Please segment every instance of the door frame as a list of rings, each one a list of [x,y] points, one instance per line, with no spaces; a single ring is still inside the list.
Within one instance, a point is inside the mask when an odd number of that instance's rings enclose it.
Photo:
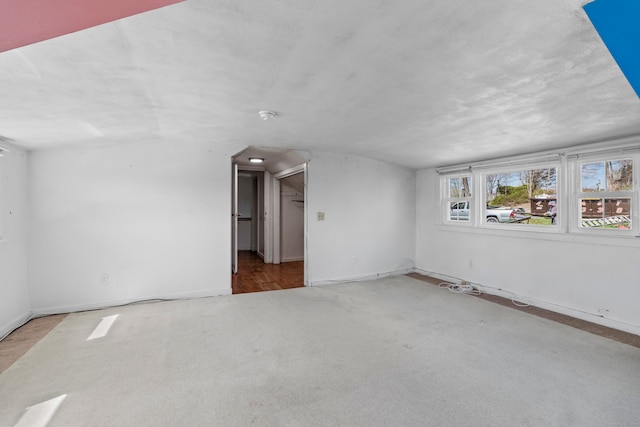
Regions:
[[[303,173],[304,179],[304,270],[304,283],[306,287],[308,283],[307,277],[308,277],[307,231],[308,215],[306,206],[307,206],[308,189],[307,188],[307,175],[308,161],[279,172],[273,175],[272,194],[272,207],[273,215],[271,216],[273,233],[273,263],[278,265],[281,261],[281,244],[280,240],[281,228],[281,224],[280,205],[281,201],[280,186],[280,180],[299,173]]]
[[[237,240],[238,222],[238,174],[240,170],[247,171],[263,171],[264,223],[263,231],[264,245],[264,263],[281,264],[281,246],[280,237],[281,225],[280,205],[281,201],[280,188],[280,180],[299,173],[304,173],[304,285],[308,287],[308,247],[307,243],[308,221],[307,203],[308,197],[308,178],[307,174],[308,162],[302,163],[274,174],[272,174],[263,167],[239,166],[232,157],[232,258],[232,274],[236,274],[238,270],[238,244]]]
[[[238,273],[238,165],[234,162],[232,165],[232,199],[231,214],[232,218],[231,235],[232,243],[231,247],[232,269],[232,275]]]

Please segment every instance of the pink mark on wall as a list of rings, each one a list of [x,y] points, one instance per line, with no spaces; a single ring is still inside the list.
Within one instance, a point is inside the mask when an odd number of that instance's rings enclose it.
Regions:
[[[0,52],[6,51],[106,23],[123,18],[180,2],[185,0],[0,0]]]

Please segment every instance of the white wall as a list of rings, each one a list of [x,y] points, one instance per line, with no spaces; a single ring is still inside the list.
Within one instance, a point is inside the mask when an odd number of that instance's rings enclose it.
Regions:
[[[27,267],[28,251],[28,153],[7,145],[10,152],[5,153],[4,157],[0,157],[0,293],[0,338],[25,322],[30,316],[30,311],[28,285],[28,271]]]
[[[412,268],[415,249],[415,174],[413,170],[353,155],[343,155],[327,153],[312,153],[308,165],[307,208],[308,212],[307,237],[307,281],[312,285],[342,280],[376,277],[382,275],[406,272]],[[325,220],[320,222],[317,218],[317,212],[325,212]]]
[[[640,299],[640,239],[623,243],[615,239],[581,238],[577,236],[558,235],[546,236],[539,233],[513,232],[506,230],[483,233],[475,233],[437,225],[438,187],[439,178],[434,170],[420,170],[417,175],[417,224],[416,267],[421,270],[461,279],[503,290],[490,292],[505,296],[518,295],[522,301],[569,315],[634,333],[640,334],[640,311],[637,306]]]
[[[226,294],[230,293],[231,251],[230,247],[231,155],[243,147],[220,148],[209,143],[148,140],[91,148],[68,148],[34,152],[31,161],[31,196],[30,269],[31,306],[35,312],[56,312],[158,297],[183,297]]]
[[[299,202],[304,200],[304,193],[298,192],[281,180],[280,192],[281,196],[280,200],[281,206],[280,210],[281,220],[280,233],[281,231],[281,261],[283,262],[304,260],[304,203]]]

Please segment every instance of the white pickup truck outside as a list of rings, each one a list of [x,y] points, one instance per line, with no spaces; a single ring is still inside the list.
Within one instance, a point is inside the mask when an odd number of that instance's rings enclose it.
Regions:
[[[520,220],[519,216],[513,209],[497,207],[487,206],[485,213],[486,215],[486,222],[491,223],[501,223],[516,222]],[[469,201],[452,202],[449,219],[453,221],[469,221]]]

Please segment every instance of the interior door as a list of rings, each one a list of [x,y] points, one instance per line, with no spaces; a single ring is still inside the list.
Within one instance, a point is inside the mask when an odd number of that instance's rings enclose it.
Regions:
[[[238,205],[238,165],[233,163],[232,174],[232,249],[232,274],[236,274],[238,271]]]

